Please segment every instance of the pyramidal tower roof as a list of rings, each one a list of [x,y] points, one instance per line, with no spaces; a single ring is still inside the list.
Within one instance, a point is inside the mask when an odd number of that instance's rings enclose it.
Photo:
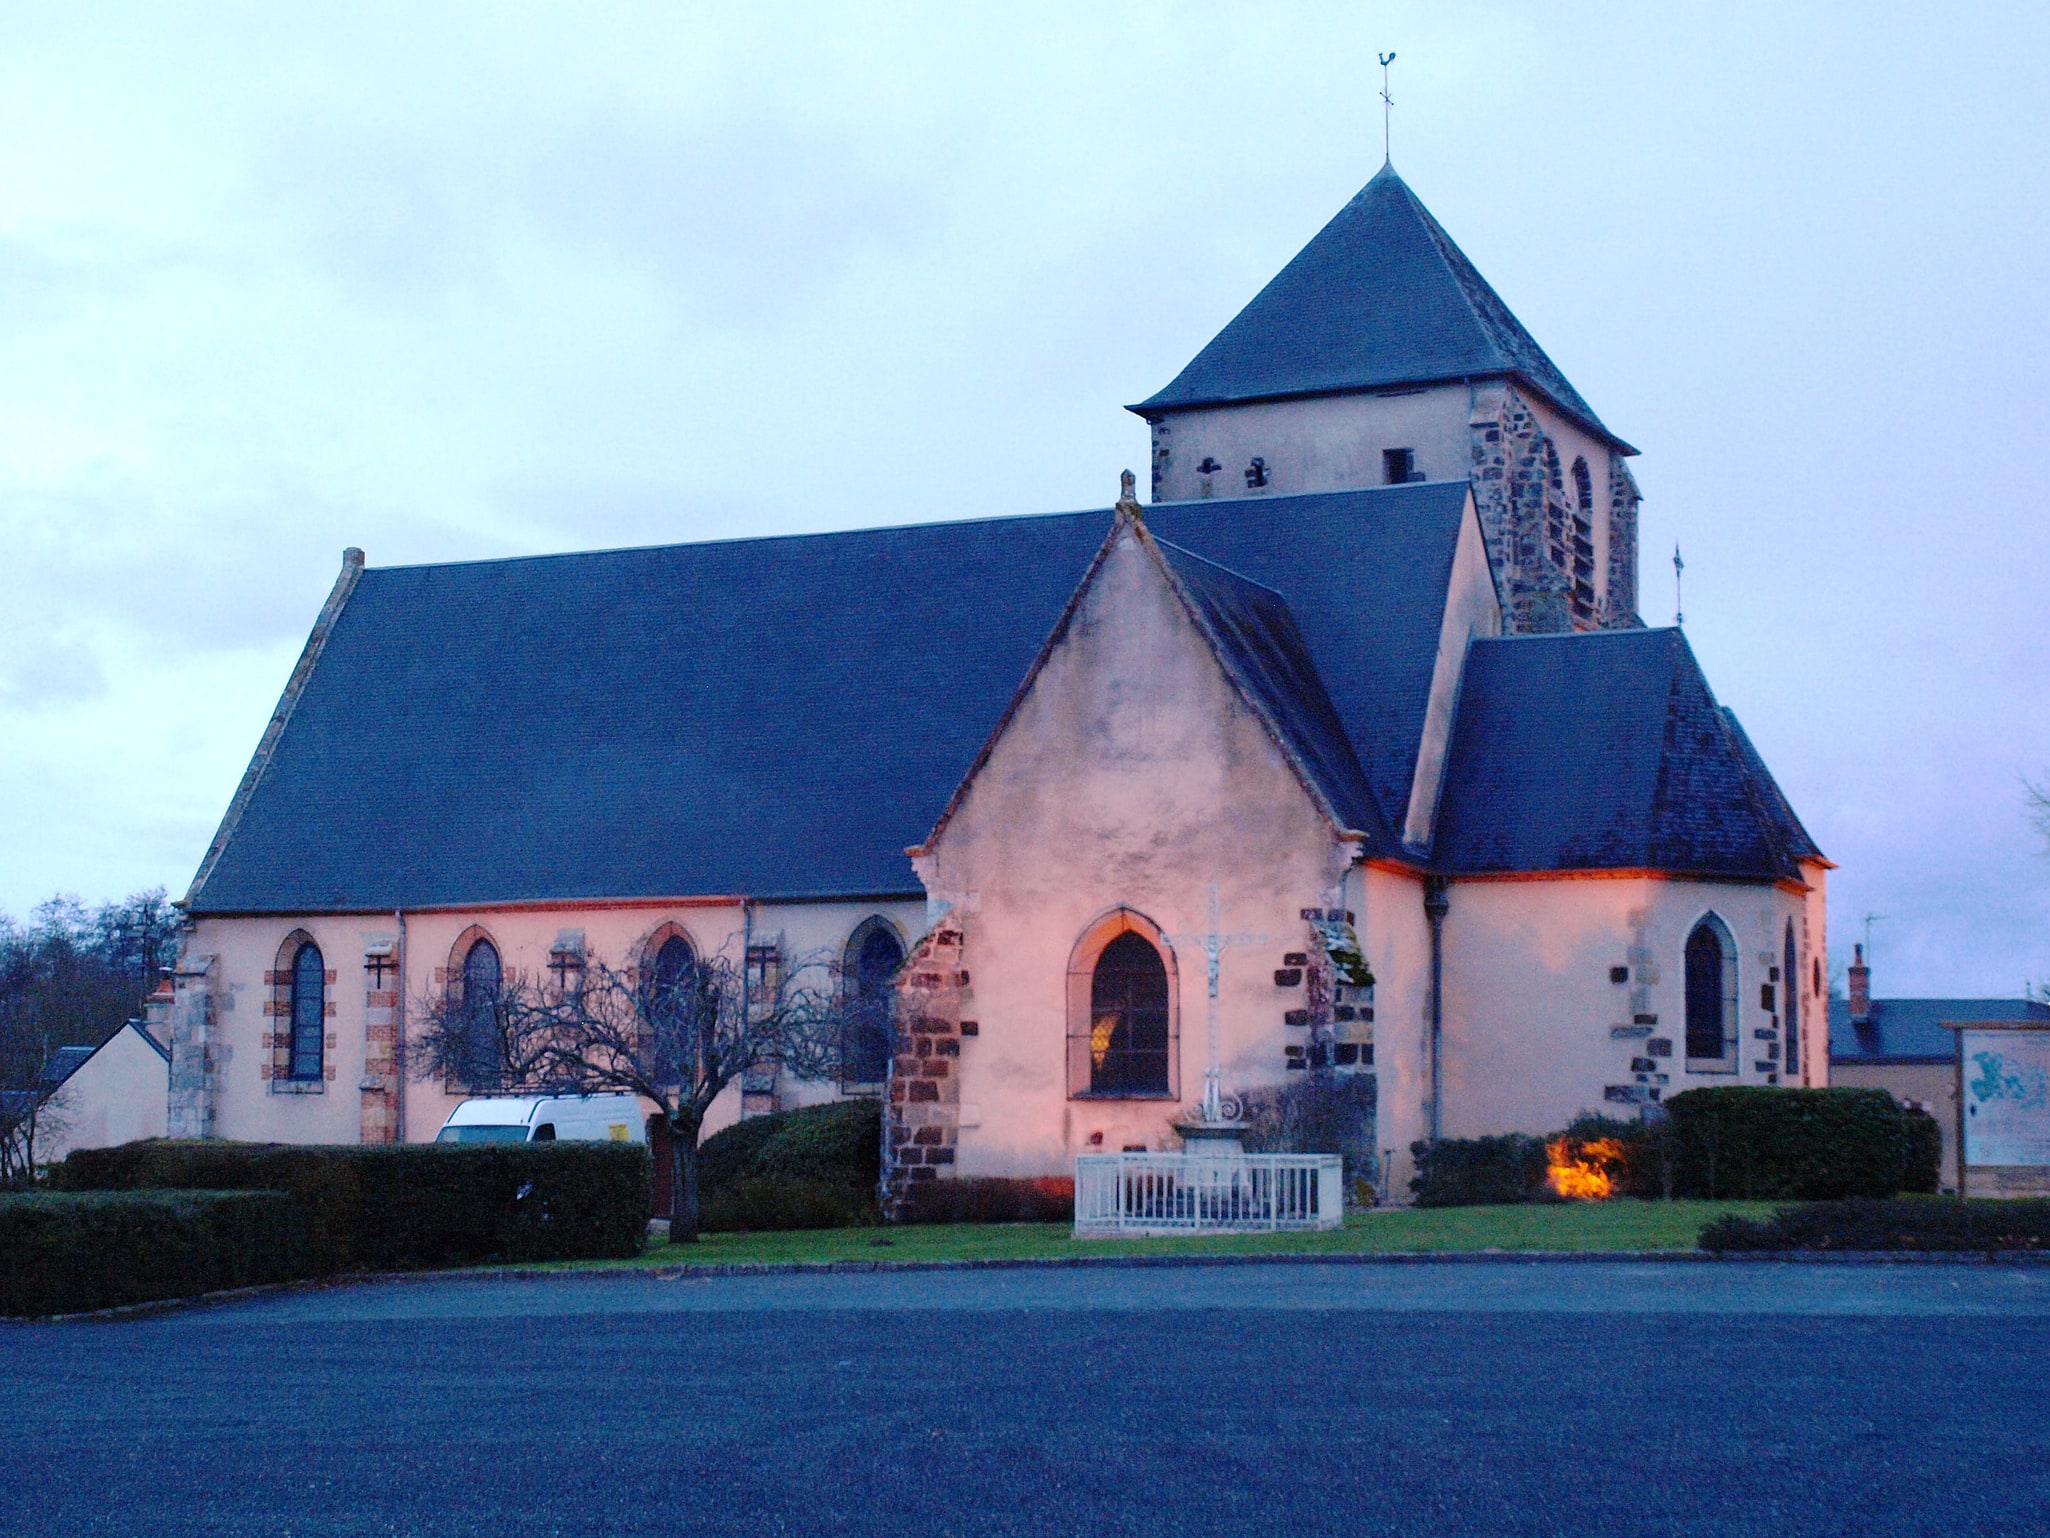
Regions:
[[[1143,415],[1184,408],[1485,377],[1513,377],[1548,398],[1556,407],[1626,452],[1634,452],[1607,428],[1391,166],[1387,164],[1163,390],[1130,409]]]

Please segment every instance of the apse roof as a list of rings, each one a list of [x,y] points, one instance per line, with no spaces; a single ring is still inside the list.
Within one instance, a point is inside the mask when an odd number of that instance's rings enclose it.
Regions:
[[[1486,377],[1515,377],[1624,452],[1634,452],[1608,429],[1390,165],[1383,168],[1163,390],[1129,409],[1148,416],[1183,408]]]
[[[1477,640],[1469,651],[1432,852],[1438,868],[1454,875],[1592,869],[1632,869],[1751,880],[1799,879],[1799,860],[1818,857],[1772,780],[1712,693],[1681,630],[1629,630]]]
[[[318,912],[656,896],[852,897],[921,894],[903,850],[924,837],[1006,708],[1111,526],[1108,511],[363,571],[225,837],[187,899],[194,912]],[[1153,505],[1143,516],[1155,537],[1279,594],[1385,823],[1399,820],[1414,769],[1467,487],[1456,481],[1271,499]],[[1303,662],[1279,621],[1220,579],[1213,614],[1257,688],[1279,688]],[[1284,715],[1343,796],[1348,777],[1322,707],[1311,698]]]

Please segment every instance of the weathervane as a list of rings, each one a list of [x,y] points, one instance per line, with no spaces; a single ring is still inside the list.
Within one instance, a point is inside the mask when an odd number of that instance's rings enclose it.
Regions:
[[[1384,106],[1384,164],[1392,164],[1391,117],[1393,103],[1389,88],[1389,66],[1397,56],[1394,51],[1377,55],[1384,74],[1383,88],[1380,96]]]
[[[1673,564],[1675,575],[1676,603],[1675,622],[1676,628],[1684,623],[1682,596],[1682,574],[1684,570],[1684,563],[1681,557],[1680,548],[1676,541],[1673,559]]]

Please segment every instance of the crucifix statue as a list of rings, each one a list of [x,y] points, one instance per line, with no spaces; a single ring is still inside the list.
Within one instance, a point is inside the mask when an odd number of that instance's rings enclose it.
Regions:
[[[1221,1086],[1219,992],[1221,953],[1232,944],[1265,944],[1268,938],[1264,933],[1243,932],[1229,933],[1223,932],[1219,887],[1214,881],[1207,887],[1206,932],[1167,936],[1170,944],[1199,946],[1206,956],[1207,990],[1207,1062],[1200,1116],[1203,1123],[1217,1125],[1238,1120],[1236,1114],[1226,1117]]]

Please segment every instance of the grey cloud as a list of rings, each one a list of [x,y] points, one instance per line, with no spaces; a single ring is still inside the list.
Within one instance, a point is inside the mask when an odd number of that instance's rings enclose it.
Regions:
[[[595,122],[567,133],[528,167],[522,190],[531,218],[558,238],[601,243],[693,298],[713,323],[768,324],[839,275],[865,247],[906,244],[928,218],[935,189],[929,178],[918,184],[868,163],[849,138],[822,134],[799,135],[774,124],[729,123],[694,131]]]
[[[32,712],[97,698],[106,693],[107,681],[99,655],[89,643],[77,635],[10,635],[0,630],[0,708]]]

